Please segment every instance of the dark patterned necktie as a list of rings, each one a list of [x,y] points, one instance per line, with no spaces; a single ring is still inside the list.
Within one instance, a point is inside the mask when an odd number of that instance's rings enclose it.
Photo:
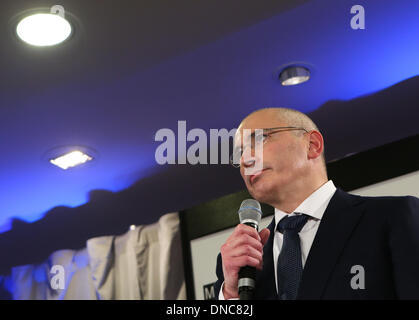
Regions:
[[[277,268],[278,294],[278,298],[282,300],[295,300],[297,296],[299,286],[303,270],[300,243],[300,239],[298,234],[309,218],[307,215],[302,214],[295,216],[282,218],[277,226],[277,230],[283,234],[283,239],[282,248],[278,258]]]

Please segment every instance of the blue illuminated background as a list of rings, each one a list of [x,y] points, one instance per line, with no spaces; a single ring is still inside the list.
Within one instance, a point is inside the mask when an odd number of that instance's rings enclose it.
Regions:
[[[57,81],[42,89],[32,90],[26,86],[9,92],[4,85],[0,103],[0,145],[2,152],[0,162],[0,232],[9,231],[11,218],[16,218],[29,222],[37,221],[51,208],[61,205],[73,207],[87,203],[90,190],[103,189],[117,192],[163,168],[156,164],[154,157],[155,148],[154,133],[161,128],[176,128],[178,120],[186,120],[188,128],[233,128],[249,112],[259,107],[282,106],[310,112],[331,100],[350,100],[379,91],[419,74],[419,1],[397,1],[391,0],[373,1],[322,0],[306,2],[294,8],[235,31],[145,68],[131,65],[130,71],[119,76],[97,77],[93,74],[70,81]],[[93,162],[65,172],[49,164],[43,156],[52,148],[63,145],[84,145],[97,150],[99,157]],[[281,87],[276,78],[279,67],[293,63],[303,63],[313,72],[310,81],[295,87]],[[366,30],[352,30],[350,26],[350,7],[355,4],[361,4],[365,7]],[[116,69],[125,62],[116,57],[112,68]],[[24,79],[25,75],[17,65],[8,67],[18,69],[17,75]],[[173,39],[167,38],[166,46],[177,46]],[[36,62],[43,52],[36,52],[31,61]],[[17,54],[17,59],[29,59],[27,54]],[[410,116],[417,125],[418,112]],[[331,152],[339,146],[328,146]],[[35,82],[38,75],[31,74]],[[393,110],[399,112],[396,104]],[[71,1],[66,6],[71,9]]]

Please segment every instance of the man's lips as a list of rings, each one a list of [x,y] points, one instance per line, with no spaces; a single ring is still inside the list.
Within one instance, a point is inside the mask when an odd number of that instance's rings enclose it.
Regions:
[[[267,170],[269,169],[267,168],[266,168],[262,170],[255,173],[256,174],[250,175],[249,180],[250,184],[253,184],[254,179],[255,179],[261,175],[261,174]]]

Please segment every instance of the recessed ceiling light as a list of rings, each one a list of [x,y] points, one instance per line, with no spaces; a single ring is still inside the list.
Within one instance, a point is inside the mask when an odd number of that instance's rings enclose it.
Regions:
[[[310,72],[307,68],[298,66],[289,66],[282,70],[279,76],[280,81],[283,86],[288,86],[295,85],[308,81],[310,77]]]
[[[83,153],[80,151],[76,150],[56,158],[50,160],[51,163],[65,170],[71,167],[73,167],[84,163],[93,159],[93,158],[88,155]]]
[[[67,39],[71,33],[72,29],[70,23],[64,18],[57,14],[43,13],[39,13],[37,14],[31,15],[24,18],[17,24],[16,32],[20,39],[29,44],[36,46],[52,46],[60,43]]]

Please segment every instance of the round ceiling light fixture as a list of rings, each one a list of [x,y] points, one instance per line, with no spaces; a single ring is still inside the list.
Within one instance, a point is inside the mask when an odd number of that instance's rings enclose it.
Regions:
[[[72,32],[72,28],[69,22],[64,18],[64,14],[44,13],[37,13],[24,18],[17,24],[16,31],[19,38],[30,45],[39,46],[51,46],[59,44],[68,38]]]
[[[310,76],[310,72],[307,68],[300,66],[288,66],[281,71],[279,75],[279,78],[283,86],[290,86],[300,84],[309,80]]]

